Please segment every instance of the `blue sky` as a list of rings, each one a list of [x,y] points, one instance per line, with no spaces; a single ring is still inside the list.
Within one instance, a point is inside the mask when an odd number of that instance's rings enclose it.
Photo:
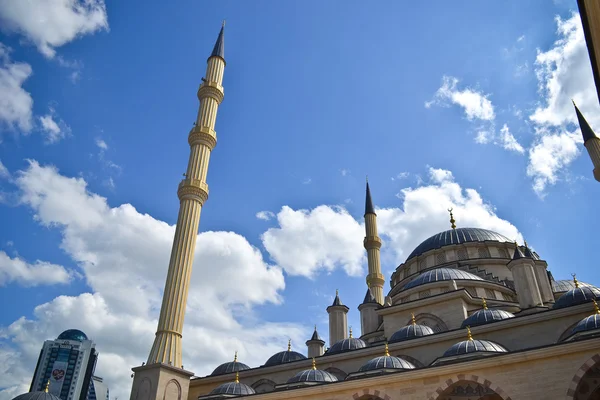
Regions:
[[[143,2],[54,0],[45,4],[0,2],[0,93],[0,237],[0,303],[9,304],[0,315],[0,354],[8,360],[0,380],[0,398],[10,398],[28,386],[41,342],[71,327],[83,329],[96,341],[102,355],[98,368],[118,395],[128,393],[128,368],[144,360],[151,344],[178,206],[176,188],[188,160],[187,134],[197,113],[196,91],[222,20],[226,18],[224,99],[217,118],[218,144],[211,157],[208,180],[211,195],[202,212],[199,245],[186,324],[184,362],[203,375],[239,349],[242,360],[257,367],[291,338],[301,352],[315,322],[327,337],[326,308],[338,287],[357,332],[360,325],[356,307],[364,296],[366,266],[362,246],[365,175],[369,177],[385,243],[382,255],[386,279],[418,243],[449,225],[446,208],[454,207],[458,226],[481,226],[527,242],[545,259],[557,280],[575,271],[582,281],[600,284],[592,255],[596,239],[592,222],[600,217],[596,201],[600,192],[576,125],[570,99],[575,99],[593,127],[600,128],[599,110],[575,1],[425,3],[379,2],[366,7],[360,2]],[[218,337],[209,350],[195,335]],[[39,15],[52,15],[39,24]],[[134,336],[138,346],[127,347]]]

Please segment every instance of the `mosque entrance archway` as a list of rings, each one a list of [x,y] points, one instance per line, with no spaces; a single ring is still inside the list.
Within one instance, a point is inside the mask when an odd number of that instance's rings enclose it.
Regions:
[[[437,400],[508,400],[501,396],[489,387],[474,381],[461,380],[452,384],[447,388],[438,396]]]
[[[600,400],[600,363],[596,362],[591,368],[589,368],[581,378],[575,390],[574,400]]]

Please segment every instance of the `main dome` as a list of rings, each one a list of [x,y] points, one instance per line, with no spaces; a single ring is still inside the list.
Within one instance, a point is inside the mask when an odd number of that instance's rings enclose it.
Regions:
[[[404,290],[425,284],[434,282],[452,280],[470,280],[483,281],[484,279],[478,276],[468,272],[451,268],[437,268],[422,273],[414,279],[406,284],[402,289]]]
[[[57,340],[72,340],[81,341],[88,340],[88,339],[87,335],[83,332],[77,329],[70,329],[63,332],[58,336]]]
[[[458,228],[456,229],[451,229],[434,235],[425,240],[413,250],[406,260],[413,258],[431,250],[440,248],[448,245],[465,243],[470,242],[477,242],[490,241],[514,243],[515,242],[498,233],[489,230],[478,228]]]

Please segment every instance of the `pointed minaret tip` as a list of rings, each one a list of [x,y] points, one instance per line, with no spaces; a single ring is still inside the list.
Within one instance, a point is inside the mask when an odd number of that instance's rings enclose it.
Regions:
[[[212,52],[209,58],[214,57],[218,57],[225,61],[224,56],[224,34],[225,20],[223,20],[222,25],[220,32],[216,41]]]
[[[366,186],[366,192],[365,211],[365,215],[368,214],[376,214],[374,210],[371,194],[369,184],[367,179]]]
[[[583,137],[584,143],[591,139],[598,138],[598,137],[592,129],[577,106],[573,100],[573,103],[576,113],[581,132]]]

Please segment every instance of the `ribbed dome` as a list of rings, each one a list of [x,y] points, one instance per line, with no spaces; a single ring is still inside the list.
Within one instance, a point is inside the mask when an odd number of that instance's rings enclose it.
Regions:
[[[600,329],[600,314],[596,313],[583,319],[573,328],[572,333],[573,334],[581,332],[590,331]]]
[[[243,363],[237,361],[237,353],[233,361],[224,363],[218,366],[211,374],[211,376],[218,375],[226,374],[250,369],[250,367]]]
[[[414,324],[410,324],[400,329],[393,334],[389,340],[390,343],[398,342],[428,335],[434,334],[433,329],[429,327],[424,325]]]
[[[575,288],[575,284],[574,284],[573,280],[559,280],[557,281],[551,281],[552,287],[552,291],[555,293],[567,292],[568,291]],[[583,282],[578,282],[579,287],[594,287],[593,285]]]
[[[57,340],[72,340],[81,341],[88,340],[88,339],[87,335],[83,332],[77,329],[70,329],[63,332],[58,336]]]
[[[289,350],[285,351],[279,352],[270,357],[266,362],[264,366],[268,366],[277,365],[290,362],[307,359],[303,354],[293,351]]]
[[[484,279],[478,276],[468,272],[451,268],[437,268],[422,273],[403,287],[402,290],[408,289],[425,284],[434,282],[452,280],[468,280],[483,281]]]
[[[443,357],[454,356],[478,352],[492,352],[503,353],[508,351],[505,348],[498,344],[491,341],[485,340],[476,340],[472,339],[470,340],[466,340],[455,344],[451,347],[444,353]]]
[[[508,242],[512,243],[514,242],[500,234],[489,230],[477,228],[458,228],[456,229],[451,229],[432,236],[424,241],[418,246],[413,251],[408,257],[407,261],[412,258],[420,255],[430,250],[440,248],[448,245],[465,243],[470,242],[480,242],[487,241]]]
[[[353,350],[364,348],[366,347],[366,343],[362,340],[358,338],[351,337],[337,342],[327,350],[326,354],[328,355]]]
[[[237,382],[229,382],[221,385],[211,391],[210,395],[224,394],[231,395],[246,395],[255,394],[255,390],[251,387],[243,383]]]
[[[461,325],[461,328],[465,328],[467,326],[474,326],[486,324],[491,322],[498,321],[515,317],[512,313],[502,310],[496,309],[486,309],[488,308],[477,311],[469,316],[469,317],[465,319]]]
[[[31,392],[22,394],[14,398],[13,400],[61,400],[60,398],[50,393],[43,391],[37,391],[35,392]]]
[[[581,286],[570,290],[562,295],[555,303],[553,307],[555,309],[567,307],[585,303],[590,302],[595,299],[600,301],[600,289],[592,286]]]
[[[338,379],[333,375],[326,371],[314,369],[307,369],[309,370],[304,370],[298,373],[293,377],[288,380],[287,383],[312,382],[334,382]]]
[[[367,363],[360,367],[359,372],[363,372],[367,371],[383,369],[414,369],[415,367],[413,364],[401,358],[389,355],[385,355],[371,359]]]

